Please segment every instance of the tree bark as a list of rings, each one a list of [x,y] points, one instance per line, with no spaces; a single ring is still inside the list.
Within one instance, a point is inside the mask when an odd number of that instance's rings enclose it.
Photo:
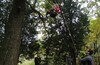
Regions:
[[[8,22],[6,22],[5,27],[5,37],[3,43],[2,41],[3,44],[0,48],[0,65],[17,65],[19,56],[18,57],[19,53],[19,50],[21,42],[21,29],[22,23],[25,17],[25,0],[13,0],[13,3],[12,10],[9,16]]]
[[[72,59],[72,65],[76,65],[76,55],[75,50],[76,49],[72,48],[70,50],[70,55]]]
[[[76,53],[74,53],[73,56],[72,61],[72,65],[76,65]]]

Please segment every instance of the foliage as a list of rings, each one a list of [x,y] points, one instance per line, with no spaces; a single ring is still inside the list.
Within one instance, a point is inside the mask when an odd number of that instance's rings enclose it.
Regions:
[[[5,22],[8,20],[8,16],[10,12],[8,12],[12,9],[10,8],[12,4],[11,1],[4,1],[6,2],[0,1],[0,43],[1,43],[4,37],[4,33],[5,29],[4,30],[5,24]]]
[[[44,42],[43,43],[43,47],[46,48],[47,59],[48,58],[51,56],[54,56],[52,57],[54,60],[55,65],[58,64],[63,64],[65,63],[64,59],[65,60],[67,54],[72,54],[73,54],[74,51],[75,54],[79,53],[75,51],[77,50],[78,51],[80,50],[82,45],[84,45],[83,38],[84,40],[85,35],[89,34],[88,33],[88,28],[89,22],[86,20],[88,20],[86,15],[82,13],[80,9],[77,4],[78,3],[71,0],[67,1],[67,2],[64,0],[64,6],[61,6],[63,13],[64,14],[60,14],[59,18],[55,19],[56,20],[49,19],[47,20],[51,20],[53,21],[49,23],[48,26],[49,27],[48,32],[48,36],[46,37]],[[74,57],[71,55],[72,59]],[[60,58],[58,61],[59,56]],[[61,62],[63,63],[60,63]]]
[[[99,31],[100,25],[99,9],[99,5],[97,1],[90,1],[89,4],[88,2],[83,0],[85,2],[80,1],[69,0],[65,0],[59,1],[61,0],[56,1],[52,0],[44,0],[44,2],[41,0],[35,0],[36,2],[35,4],[30,1],[27,1],[30,3],[25,7],[27,8],[25,20],[24,20],[22,28],[22,33],[20,51],[20,57],[24,56],[27,59],[31,59],[35,56],[33,55],[39,54],[43,57],[44,57],[43,63],[47,65],[51,64],[58,65],[62,65],[66,63],[65,58],[66,60],[66,55],[70,56],[72,60],[74,56],[73,55],[76,57],[80,50],[83,49],[85,49],[81,47],[88,43],[93,43],[93,42],[97,41],[99,47],[100,40],[99,42],[100,36],[100,29]],[[8,1],[2,2],[0,0],[0,12],[3,12],[1,13],[0,14],[0,44],[4,37],[5,23],[8,19],[8,16],[12,7],[12,1]],[[57,3],[58,3],[60,7],[62,12],[59,14],[58,14],[56,18],[50,18],[52,17],[45,18],[45,14],[47,10],[48,10]],[[87,15],[90,16],[91,16],[95,14],[99,16],[95,19],[91,19],[89,23]],[[18,64],[20,65],[31,64],[29,65],[33,64],[33,60],[27,61],[26,59],[22,64]],[[87,5],[86,7],[82,7],[81,4],[83,3],[86,2],[88,3]],[[93,11],[89,11],[93,6],[97,8],[96,11],[92,10]],[[39,14],[36,11],[38,11],[43,15],[43,18],[39,17]],[[40,39],[39,40],[38,35],[41,34],[43,35],[42,39]],[[33,9],[29,6],[32,5],[33,7]],[[35,8],[37,10],[35,11],[34,11]],[[63,5],[60,4],[64,3],[63,4]],[[83,51],[82,51],[80,52],[85,52]],[[90,14],[93,13],[92,15]],[[89,30],[88,28],[89,26]],[[90,34],[89,32],[90,30]],[[85,44],[84,42],[85,40]],[[0,45],[1,47],[1,43]],[[91,44],[87,44],[89,45]]]
[[[100,28],[99,30],[100,26],[100,17],[95,18],[97,19],[92,19],[90,20],[90,24],[89,28],[90,32],[87,36],[86,40],[87,38],[87,40],[84,41],[88,44],[86,45],[90,47],[94,50],[94,53],[99,53],[100,51],[99,52],[100,43],[99,45],[100,41],[99,42],[100,38]]]
[[[89,40],[87,40],[91,42],[90,43],[94,42],[98,39],[96,38],[99,37],[100,31],[99,27],[100,29],[100,18],[98,17],[95,19],[90,20],[90,24],[89,28],[91,32],[90,33],[88,36],[89,36]]]
[[[79,0],[79,4],[81,4],[81,6],[82,12],[87,14],[89,18],[93,17],[91,18],[98,17],[100,15],[100,11],[99,13],[100,9],[100,2],[99,4],[100,1],[98,0],[86,0],[88,1],[83,0]]]
[[[34,62],[33,58],[32,60],[27,60],[25,58],[23,62],[18,64],[19,65],[35,65]]]

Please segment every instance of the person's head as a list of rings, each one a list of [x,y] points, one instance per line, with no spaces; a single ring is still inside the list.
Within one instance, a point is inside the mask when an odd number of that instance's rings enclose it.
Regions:
[[[93,54],[93,50],[90,50],[88,51],[90,56],[91,55]]]
[[[93,50],[89,49],[86,53],[88,55],[92,55],[93,54]]]

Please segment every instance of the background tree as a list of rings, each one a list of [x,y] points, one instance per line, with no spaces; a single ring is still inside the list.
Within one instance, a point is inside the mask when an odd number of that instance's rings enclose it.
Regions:
[[[84,44],[83,40],[86,34],[88,34],[88,28],[89,22],[87,21],[88,19],[86,15],[82,13],[78,5],[76,4],[78,3],[72,0],[67,1],[63,0],[63,4],[65,5],[61,6],[61,8],[63,13],[60,14],[60,18],[58,18],[55,20],[49,19],[53,21],[49,23],[48,28],[49,26],[48,33],[49,33],[47,37],[46,36],[46,41],[43,43],[46,45],[44,45],[47,51],[46,50],[47,58],[50,58],[50,55],[52,55],[54,59],[55,65],[64,64],[65,62],[66,56],[68,53],[71,57],[72,61],[72,65],[75,65],[76,63],[76,57],[78,52]],[[61,5],[61,2],[60,3]]]
[[[24,19],[25,15],[25,0],[17,1],[18,0],[13,0],[13,6],[11,12],[10,12],[8,20],[5,24],[5,34],[3,42],[2,41],[3,44],[0,48],[0,64],[3,65],[17,65],[18,60],[19,50],[21,42],[20,39],[21,41],[21,29],[22,23]],[[17,5],[18,4],[20,5]]]

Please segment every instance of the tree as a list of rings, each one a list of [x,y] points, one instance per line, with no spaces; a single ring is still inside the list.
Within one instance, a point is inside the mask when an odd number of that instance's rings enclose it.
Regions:
[[[3,44],[0,48],[0,64],[3,65],[17,65],[18,60],[19,50],[21,42],[21,30],[22,22],[24,21],[25,15],[25,0],[20,0],[22,1],[17,0],[13,0],[13,4],[12,9],[10,13],[9,18],[5,25],[5,34],[3,42],[2,41]]]
[[[100,5],[99,4],[100,0],[86,0],[88,1],[83,0],[79,0],[79,3],[77,4],[81,4],[80,7],[81,5],[82,12],[87,14],[89,18],[93,18],[98,16],[99,14],[100,16],[100,11],[99,13],[100,9]]]
[[[90,22],[89,28],[90,32],[86,37],[85,44],[86,42],[88,47],[89,45],[89,48],[92,44],[92,47],[90,48],[94,49],[94,53],[98,52],[99,47],[100,45],[99,44],[99,40],[100,36],[99,38],[100,34],[100,28],[99,30],[100,26],[100,17],[95,18],[97,19],[91,19]]]
[[[87,16],[87,15],[82,13],[79,6],[76,4],[78,3],[76,0],[76,2],[73,0],[63,0],[63,4],[65,5],[61,6],[60,4],[61,11],[64,12],[60,14],[59,18],[53,20],[51,19],[47,19],[51,21],[50,22],[48,26],[49,30],[48,28],[48,33],[49,33],[44,42],[44,46],[46,50],[49,50],[46,53],[48,58],[50,58],[51,54],[54,60],[55,65],[58,64],[56,65],[60,65],[66,63],[66,55],[69,54],[71,56],[72,62],[71,61],[72,65],[76,65],[76,58],[77,54],[81,49],[81,48],[84,44],[83,40],[85,36],[86,35],[87,35],[89,31],[88,28],[89,22]],[[58,3],[61,4],[61,2]]]

